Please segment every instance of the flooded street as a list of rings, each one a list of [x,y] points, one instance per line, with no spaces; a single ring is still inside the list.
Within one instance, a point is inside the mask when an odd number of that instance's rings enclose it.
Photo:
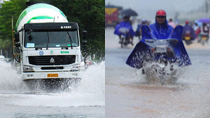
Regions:
[[[105,118],[105,84],[104,86],[105,80],[105,62],[101,62],[101,63],[90,66],[82,75],[84,79],[75,84],[70,85],[67,89],[63,90],[57,89],[51,91],[43,89],[38,86],[35,90],[31,90],[22,82],[21,78],[13,68],[11,64],[0,60],[0,72],[1,70],[0,77],[0,106],[1,108],[0,113],[2,118],[51,118],[91,118],[95,117],[100,118]]]
[[[192,63],[193,64],[183,70],[182,68],[183,73],[175,84],[168,84],[161,86],[159,82],[149,83],[145,80],[145,75],[140,74],[143,71],[136,69],[132,68],[125,64],[127,58],[131,52],[134,46],[129,45],[121,50],[120,46],[119,41],[113,33],[114,29],[112,28],[106,28],[105,32],[106,56],[106,76],[106,98],[105,96],[106,104],[106,118],[137,118],[135,117],[142,118],[208,118],[210,115],[210,98],[210,85],[210,72],[210,44],[203,46],[196,41],[191,45],[186,47],[187,51]],[[136,37],[134,40],[135,44],[139,41]]]

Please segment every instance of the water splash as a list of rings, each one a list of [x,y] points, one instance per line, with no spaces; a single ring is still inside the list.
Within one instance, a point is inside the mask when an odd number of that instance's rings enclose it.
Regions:
[[[26,87],[21,79],[21,77],[12,66],[11,63],[7,63],[1,60],[0,65],[1,76],[0,83],[0,97],[5,97],[10,99],[12,100],[7,103],[9,104],[21,106],[39,106],[50,107],[48,106],[55,107],[68,107],[89,106],[104,106],[105,104],[105,62],[102,62],[91,66],[83,73],[82,74],[82,80],[75,84],[76,85],[68,86],[72,89],[66,90],[62,90],[60,89],[56,91],[51,91],[51,92],[39,89],[33,90],[33,91],[29,89]]]
[[[73,88],[72,91],[73,92],[75,93],[88,94],[94,98],[101,99],[103,102],[105,99],[105,62],[100,62],[102,63],[99,63],[89,67],[83,74],[82,77],[83,78],[79,84],[81,85],[76,88]]]
[[[23,89],[26,86],[23,86],[23,83],[21,79],[21,75],[19,75],[13,67],[11,63],[8,63],[2,60],[0,60],[0,73],[1,71],[0,76],[0,89],[1,93],[3,91],[15,91]]]

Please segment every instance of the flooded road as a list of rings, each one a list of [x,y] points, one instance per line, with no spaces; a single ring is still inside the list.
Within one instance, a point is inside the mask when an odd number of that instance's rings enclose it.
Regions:
[[[71,85],[66,89],[55,89],[51,91],[42,88],[38,86],[35,90],[31,90],[22,82],[21,78],[13,68],[11,64],[0,60],[0,106],[1,108],[0,113],[2,118],[62,118],[104,118],[105,116],[105,84],[104,86],[105,80],[105,62],[101,62],[101,63],[90,66],[83,74],[83,79],[76,83]]]
[[[159,82],[149,83],[145,80],[145,76],[141,74],[141,68],[140,70],[132,68],[125,64],[127,58],[131,52],[134,46],[129,45],[125,48],[121,49],[116,37],[113,33],[114,29],[112,28],[106,28],[105,32],[106,34],[105,40],[106,42],[106,77],[106,98],[105,96],[106,104],[106,118],[137,118],[135,117],[142,118],[209,118],[210,114],[210,85],[210,44],[203,46],[195,42],[191,45],[186,47],[187,51],[192,62],[192,65],[183,70],[183,74],[179,77],[177,83],[173,84],[168,84],[161,86]],[[135,44],[139,41],[136,37],[134,40]]]

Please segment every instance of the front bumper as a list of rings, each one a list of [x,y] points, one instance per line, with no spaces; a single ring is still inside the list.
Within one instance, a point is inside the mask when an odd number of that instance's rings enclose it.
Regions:
[[[22,76],[23,80],[33,80],[48,79],[55,79],[62,78],[60,79],[64,78],[62,79],[75,78],[79,78],[77,79],[81,78],[81,71],[76,71],[74,72],[32,72],[22,73]],[[50,76],[49,78],[49,75],[57,75],[55,76]]]

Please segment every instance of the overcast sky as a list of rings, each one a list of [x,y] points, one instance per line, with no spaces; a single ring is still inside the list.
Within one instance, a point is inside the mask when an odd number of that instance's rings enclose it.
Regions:
[[[167,19],[174,16],[174,13],[177,11],[182,12],[186,12],[190,11],[194,9],[197,9],[203,5],[205,0],[105,0],[105,2],[106,6],[109,2],[112,5],[118,5],[123,7],[123,9],[130,8],[136,11],[139,15],[138,17],[145,19],[149,19],[150,20],[154,19],[156,11],[160,9],[162,9],[166,11],[167,15]]]

